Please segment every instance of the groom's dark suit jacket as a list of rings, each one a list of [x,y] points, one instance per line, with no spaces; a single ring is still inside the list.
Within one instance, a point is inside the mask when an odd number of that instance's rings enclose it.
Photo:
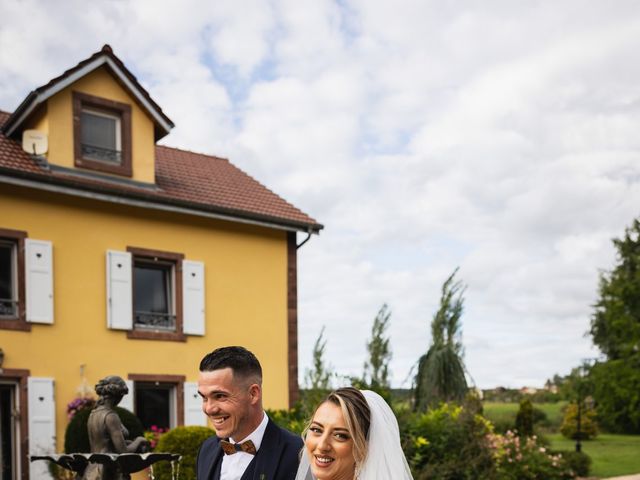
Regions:
[[[260,448],[242,476],[240,480],[294,480],[299,462],[299,454],[303,445],[302,439],[288,431],[279,427],[269,419]],[[218,437],[214,436],[204,441],[200,448],[196,462],[197,480],[219,480],[223,454]]]

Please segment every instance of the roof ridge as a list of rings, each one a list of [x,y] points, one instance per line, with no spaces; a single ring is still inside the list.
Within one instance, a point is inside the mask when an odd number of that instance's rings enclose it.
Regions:
[[[157,140],[168,134],[170,129],[174,127],[173,122],[151,96],[138,79],[114,53],[110,46],[106,45],[101,49],[49,81],[45,84],[33,89],[14,111],[10,113],[9,119],[3,126],[5,133],[12,134],[16,123],[21,123],[26,115],[30,115],[31,110],[50,95],[55,94],[61,85],[65,86],[65,82],[75,82],[74,75],[81,73],[86,69],[92,69],[82,74],[84,75],[93,71],[98,68],[105,68],[114,76],[117,82],[124,82],[123,86],[133,97],[152,117],[156,126],[160,126],[156,130]]]

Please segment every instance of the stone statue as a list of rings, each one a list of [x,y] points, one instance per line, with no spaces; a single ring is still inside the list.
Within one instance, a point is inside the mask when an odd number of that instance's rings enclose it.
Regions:
[[[143,453],[149,451],[149,442],[142,437],[138,437],[131,441],[127,439],[128,433],[114,409],[128,392],[128,387],[122,378],[118,376],[108,376],[99,381],[94,388],[99,397],[96,407],[91,411],[88,421],[88,434],[92,453]],[[103,464],[89,464],[82,478],[86,480],[117,480],[131,478],[127,475],[120,474],[115,465]]]

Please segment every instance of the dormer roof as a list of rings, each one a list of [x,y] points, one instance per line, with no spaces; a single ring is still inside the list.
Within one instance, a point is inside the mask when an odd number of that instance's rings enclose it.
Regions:
[[[264,226],[269,228],[318,233],[324,226],[266,187],[226,159],[163,146],[155,145],[156,183],[151,186],[110,176],[100,175],[42,164],[34,157],[23,151],[19,142],[0,133],[0,184],[13,184],[52,192],[122,204]],[[0,110],[0,131],[10,117],[9,113]]]
[[[8,184],[112,203],[258,225],[283,230],[317,233],[324,227],[315,220],[238,168],[226,159],[153,144],[153,142],[166,135],[174,125],[134,76],[114,54],[106,44],[100,51],[30,93],[13,113],[0,111],[0,185]],[[21,148],[19,134],[38,116],[48,99],[101,68],[106,70],[150,119],[146,124],[149,144],[147,163],[152,165],[150,179],[110,174],[76,165],[72,162],[51,161],[52,151],[45,157],[30,155]],[[51,133],[59,126],[53,122],[49,127]],[[65,101],[73,102],[70,94]]]
[[[2,127],[3,133],[9,137],[14,136],[30,116],[48,99],[84,76],[101,67],[105,67],[149,116],[154,122],[154,135],[156,141],[167,135],[174,125],[170,118],[165,115],[159,105],[153,100],[149,94],[141,85],[133,74],[126,68],[124,64],[113,52],[109,45],[104,45],[101,50],[69,69],[59,76],[51,80],[46,84],[32,91],[9,117]]]

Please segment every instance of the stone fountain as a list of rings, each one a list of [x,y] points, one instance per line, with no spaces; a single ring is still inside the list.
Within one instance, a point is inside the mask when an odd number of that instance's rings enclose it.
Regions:
[[[131,474],[152,467],[154,463],[161,461],[170,461],[172,465],[173,477],[177,478],[178,470],[175,466],[180,459],[180,455],[168,453],[126,453],[122,454],[86,453],[75,453],[71,454],[57,454],[38,456],[34,455],[30,457],[31,461],[42,460],[47,460],[75,473],[78,480],[127,480],[131,479]],[[100,467],[101,471],[96,474],[96,467]],[[149,477],[154,478],[151,472]]]
[[[47,460],[74,472],[77,480],[129,480],[132,473],[148,468],[152,469],[153,464],[160,461],[171,461],[175,478],[177,472],[174,467],[180,459],[180,455],[168,453],[149,453],[149,443],[143,436],[128,441],[128,433],[114,409],[128,391],[128,387],[120,376],[109,376],[99,381],[95,388],[99,398],[96,406],[91,412],[87,425],[91,450],[92,453],[59,454],[43,456],[30,456],[31,461]]]

